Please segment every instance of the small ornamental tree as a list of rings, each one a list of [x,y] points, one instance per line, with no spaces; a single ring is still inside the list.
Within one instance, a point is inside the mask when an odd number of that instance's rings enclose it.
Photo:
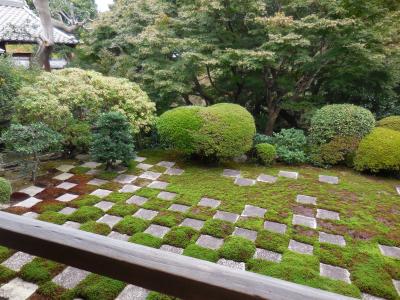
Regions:
[[[46,125],[42,123],[34,123],[29,125],[13,124],[2,136],[1,141],[5,143],[7,150],[11,151],[20,156],[25,160],[25,170],[31,174],[31,180],[35,181],[37,176],[40,160],[40,156],[49,152],[58,150],[61,139],[61,135],[51,129]]]
[[[107,170],[111,169],[115,164],[117,160],[120,160],[127,165],[129,161],[135,157],[134,145],[129,122],[126,116],[118,112],[110,112],[101,115],[96,124],[92,138],[91,154],[95,160],[106,164]]]

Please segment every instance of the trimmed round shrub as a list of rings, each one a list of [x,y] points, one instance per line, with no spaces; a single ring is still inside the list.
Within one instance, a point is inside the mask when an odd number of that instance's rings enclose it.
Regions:
[[[6,203],[10,201],[10,198],[12,193],[12,189],[11,185],[9,181],[1,177],[0,178],[0,203]]]
[[[271,165],[274,161],[277,155],[276,149],[275,146],[272,145],[267,143],[262,143],[255,146],[258,159],[265,165]]]
[[[374,117],[370,111],[364,108],[350,104],[337,104],[333,105],[329,105],[325,106],[316,112],[311,121],[309,141],[313,144],[320,145],[330,142],[334,137],[341,136],[351,136],[361,138],[371,132],[375,125],[375,121]]]
[[[400,132],[385,128],[378,128],[375,129],[361,141],[356,153],[354,164],[356,170],[361,171],[368,171],[376,173],[383,171],[396,172],[400,171]]]
[[[377,126],[386,128],[398,131],[400,131],[400,116],[389,116],[391,117],[387,117],[377,122]]]
[[[307,143],[307,139],[303,131],[298,129],[290,128],[292,129],[282,129],[279,133],[275,133],[272,137],[271,142],[276,148],[278,160],[284,162],[288,164],[299,164],[307,162],[308,159],[305,151]]]
[[[157,123],[157,129],[162,143],[187,155],[195,155],[206,158],[216,159],[216,160],[236,157],[245,153],[251,149],[255,132],[255,124],[254,119],[250,113],[244,108],[239,105],[233,104],[224,103],[206,107],[182,107],[171,110],[160,116]]]

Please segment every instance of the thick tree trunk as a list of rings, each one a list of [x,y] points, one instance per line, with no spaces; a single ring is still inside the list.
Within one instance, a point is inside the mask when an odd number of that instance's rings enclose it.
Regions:
[[[273,133],[276,121],[278,118],[279,114],[281,110],[280,108],[274,105],[269,105],[268,108],[268,118],[265,130],[265,134],[269,136],[271,136]]]

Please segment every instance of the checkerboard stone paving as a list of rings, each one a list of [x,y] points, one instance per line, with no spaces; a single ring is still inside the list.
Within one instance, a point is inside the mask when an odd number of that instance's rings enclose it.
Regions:
[[[382,254],[385,256],[391,257],[396,259],[400,259],[400,248],[398,247],[391,246],[379,245],[379,248]]]
[[[22,252],[17,252],[14,254],[9,258],[1,264],[3,266],[16,272],[19,272],[22,268],[23,266],[32,261],[32,260],[36,257],[29,254]]]
[[[158,179],[162,174],[163,173],[153,172],[151,171],[147,171],[143,173],[138,177],[144,179],[153,180],[153,181]]]
[[[141,208],[132,216],[136,217],[141,218],[145,220],[152,220],[156,215],[157,217],[158,211],[149,210]]]
[[[91,180],[86,184],[91,185],[100,186],[105,184],[109,182],[110,181],[106,180],[94,178],[94,179]]]
[[[231,260],[229,260],[222,258],[217,261],[217,264],[233,269],[238,270],[245,270],[245,263],[243,262],[238,262]]]
[[[22,193],[24,193],[32,197],[41,192],[45,189],[40,187],[35,186],[32,186],[28,187],[19,191]]]
[[[119,240],[122,241],[128,241],[130,237],[131,236],[125,235],[127,234],[122,234],[118,232],[113,231],[107,236],[113,239]]]
[[[184,171],[183,169],[175,168],[169,168],[163,173],[167,175],[177,176],[181,175],[185,172]]]
[[[281,234],[285,234],[287,229],[287,225],[285,224],[269,221],[265,221],[264,224],[264,229],[265,229],[272,232]]]
[[[204,221],[190,218],[185,218],[187,219],[184,219],[180,226],[183,226],[190,227],[196,230],[200,231],[202,227],[203,227],[205,222]]]
[[[241,172],[237,170],[228,169],[224,169],[223,172],[223,176],[228,177],[230,177],[237,178],[241,176]]]
[[[148,158],[144,157],[137,157],[133,160],[135,161],[141,163],[139,162],[143,162]]]
[[[113,192],[108,190],[102,189],[98,189],[89,194],[92,195],[96,196],[100,198],[104,198],[108,196],[108,195],[112,193]]]
[[[90,274],[89,272],[72,267],[68,267],[65,269],[55,277],[52,280],[54,283],[66,289],[70,289],[74,288],[83,280]]]
[[[180,212],[184,213],[188,211],[190,207],[185,205],[177,204],[173,204],[167,209],[169,210],[177,212]]]
[[[23,215],[23,216],[29,218],[33,219],[37,219],[39,215],[40,214],[38,214],[34,212],[28,212],[24,214]]]
[[[317,223],[315,218],[299,215],[294,214],[293,217],[292,224],[295,225],[299,225],[315,229],[317,228]]]
[[[127,285],[124,289],[118,296],[115,300],[145,300],[147,297],[149,293],[149,291],[143,288],[137,286],[131,285]]]
[[[116,182],[123,184],[127,184],[131,183],[137,179],[137,176],[134,175],[122,174],[118,176],[113,180]]]
[[[81,165],[81,166],[86,168],[95,169],[99,167],[100,165],[101,167],[101,163],[93,162],[87,162]]]
[[[342,247],[346,246],[346,242],[343,236],[330,234],[322,232],[319,232],[319,242],[323,243],[327,243],[337,245]]]
[[[277,181],[277,177],[272,176],[270,175],[262,174],[258,176],[256,180],[259,182],[266,183],[270,183],[272,184],[276,182]]]
[[[267,250],[263,249],[257,248],[255,254],[254,253],[254,258],[264,260],[275,262],[280,262],[282,258],[282,254]]]
[[[338,212],[331,211],[322,209],[317,209],[317,213],[316,217],[320,219],[331,220],[340,220],[340,216]]]
[[[317,199],[318,198],[309,196],[303,195],[297,195],[296,200],[297,203],[313,205],[317,205]]]
[[[111,209],[114,204],[113,202],[103,201],[102,201],[98,203],[93,206],[97,207],[101,209],[105,212]]]
[[[169,184],[169,183],[161,181],[154,181],[152,182],[146,187],[150,188],[162,190],[166,189]]]
[[[298,179],[299,175],[298,172],[284,171],[279,171],[278,175],[279,177],[283,177],[291,179]]]
[[[62,226],[74,229],[79,229],[81,225],[80,223],[71,221],[66,221],[68,222],[65,222]]]
[[[23,201],[22,201],[15,205],[16,206],[24,207],[26,208],[30,208],[32,207],[38,203],[42,201],[42,200],[32,197],[31,197],[27,199]]]
[[[156,237],[163,238],[170,230],[170,228],[168,227],[152,224],[144,231],[144,232],[152,235]]]
[[[61,165],[56,168],[56,169],[61,172],[66,173],[68,172],[76,166],[73,165]]]
[[[219,249],[222,245],[224,241],[223,239],[217,238],[207,235],[201,235],[196,242],[196,244],[205,248],[207,248],[215,250]]]
[[[67,193],[55,199],[62,202],[69,202],[79,197],[79,196],[73,194]]]
[[[72,189],[73,187],[77,186],[77,184],[68,182],[64,182],[55,187],[58,188],[66,190]]]
[[[177,247],[169,245],[162,245],[160,249],[161,250],[172,253],[179,254],[183,254],[184,249]]]
[[[164,192],[160,192],[157,196],[157,198],[162,199],[160,200],[165,200],[169,201],[173,200],[178,196],[176,195],[178,194],[174,193],[163,191]]]
[[[138,163],[140,164],[136,165],[136,167],[142,170],[145,170],[146,171],[152,168],[153,166],[154,165],[143,163]]]
[[[239,219],[239,215],[237,214],[218,210],[214,216],[212,217],[215,219],[219,219],[224,221],[228,221],[229,222],[234,223]]]
[[[120,217],[115,216],[106,214],[96,221],[98,223],[104,223],[106,224],[111,228],[115,227],[113,226],[115,225],[123,219]]]
[[[74,174],[68,173],[64,173],[60,174],[52,178],[60,181],[64,181],[69,179],[74,176]]]
[[[234,184],[240,186],[244,187],[248,186],[252,186],[256,184],[256,180],[249,179],[245,178],[237,177],[234,182]]]
[[[334,176],[320,175],[319,176],[319,182],[324,183],[332,184],[335,185],[339,184],[339,178]]]
[[[238,227],[235,227],[235,229],[233,233],[233,235],[242,237],[252,241],[254,243],[257,238],[257,231],[250,230]]]
[[[166,161],[162,161],[158,163],[155,165],[162,167],[168,168],[172,168],[176,163],[174,162]]]
[[[58,212],[58,213],[66,215],[70,215],[76,211],[77,210],[76,208],[66,207],[64,208]]]
[[[320,275],[324,277],[327,277],[334,280],[340,280],[342,281],[350,284],[351,282],[350,278],[350,274],[348,270],[343,268],[320,263]]]
[[[124,185],[119,191],[119,192],[126,193],[133,193],[137,191],[142,188],[139,186],[138,186],[131,184],[126,184],[128,185]]]
[[[288,249],[294,252],[300,253],[301,254],[312,255],[313,253],[313,246],[308,244],[302,243],[294,240],[290,240]]]
[[[217,208],[221,203],[221,201],[215,199],[204,197],[203,197],[198,204],[199,206],[203,206],[213,208]]]
[[[9,282],[0,287],[0,299],[17,300],[22,300],[27,299],[32,295],[35,293],[38,288],[38,285],[28,282],[25,281],[19,278],[14,278]]]
[[[263,218],[265,214],[267,211],[266,209],[258,207],[251,205],[245,205],[245,208],[242,213],[241,216],[246,217],[258,217]]]
[[[133,195],[135,196],[133,196],[126,201],[127,204],[133,204],[141,206],[142,205],[146,203],[149,199],[141,196]]]

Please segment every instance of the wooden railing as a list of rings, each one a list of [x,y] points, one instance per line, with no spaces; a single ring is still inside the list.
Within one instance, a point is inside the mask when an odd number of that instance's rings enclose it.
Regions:
[[[212,263],[143,246],[116,240],[106,237],[6,213],[0,211],[0,245],[8,247],[34,255],[116,279],[151,290],[157,291],[185,299],[215,299],[244,300],[248,299],[295,300],[305,299],[338,300],[353,299],[344,296],[245,271],[234,270]]]

